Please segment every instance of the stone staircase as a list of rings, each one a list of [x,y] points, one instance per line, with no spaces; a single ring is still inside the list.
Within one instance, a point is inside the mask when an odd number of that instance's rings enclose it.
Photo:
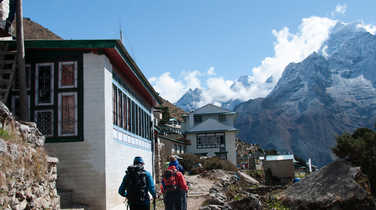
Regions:
[[[0,101],[6,103],[7,101],[8,96],[12,86],[14,84],[14,80],[16,75],[16,51],[10,51],[7,44],[0,44]]]

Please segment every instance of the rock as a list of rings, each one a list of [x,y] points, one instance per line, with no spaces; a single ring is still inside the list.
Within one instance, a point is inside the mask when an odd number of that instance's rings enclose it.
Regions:
[[[238,173],[240,177],[246,181],[246,182],[257,185],[260,184],[257,180],[250,176],[240,171]]]
[[[289,187],[276,197],[285,205],[295,209],[350,209],[374,209],[375,207],[369,193],[358,184],[354,179],[356,175],[360,173],[360,169],[356,167],[352,167],[347,161],[339,160],[332,163],[318,171],[313,173],[307,177]]]
[[[8,151],[7,148],[7,144],[4,140],[0,138],[0,153],[4,152],[4,153]]]
[[[242,200],[229,202],[228,205],[234,210],[260,210],[264,209],[262,202],[260,200],[258,195],[252,194],[248,197],[243,199]]]

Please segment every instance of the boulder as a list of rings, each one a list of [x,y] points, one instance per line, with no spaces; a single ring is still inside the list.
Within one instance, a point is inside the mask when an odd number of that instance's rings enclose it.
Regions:
[[[334,209],[338,210],[341,209],[375,209],[375,207],[369,192],[368,192],[360,185],[356,182],[355,178],[361,173],[359,167],[352,167],[349,162],[342,160],[338,160],[315,172],[298,182],[292,185],[278,195],[277,198],[285,205],[293,209]]]
[[[260,200],[258,195],[252,194],[246,198],[236,201],[229,202],[228,205],[234,210],[263,210],[264,208],[262,203]]]

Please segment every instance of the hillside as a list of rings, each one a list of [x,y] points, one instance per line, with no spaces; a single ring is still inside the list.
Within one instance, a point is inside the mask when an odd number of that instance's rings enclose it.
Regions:
[[[163,102],[162,105],[162,107],[168,107],[169,114],[171,118],[175,118],[181,122],[183,122],[183,118],[182,116],[187,113],[186,112],[180,108],[176,106],[168,101],[162,98],[161,98]]]
[[[344,132],[350,132],[359,127],[372,127],[376,121],[376,37],[352,24],[345,25],[339,23],[333,29],[328,40],[324,44],[320,53],[314,53],[299,63],[292,63],[287,66],[281,78],[273,90],[267,97],[248,101],[239,105],[234,110],[239,113],[234,126],[240,129],[239,137],[243,139],[251,139],[252,143],[260,144],[264,149],[276,149],[283,152],[291,152],[306,159],[311,157],[315,165],[323,166],[334,159],[331,149],[335,143],[335,137]]]
[[[63,39],[48,29],[33,21],[29,18],[24,18],[23,22],[24,26],[24,39],[27,40],[61,40]],[[14,29],[12,34],[15,38],[16,35],[16,32],[15,27],[16,29],[15,22],[14,20],[12,24],[13,29]]]

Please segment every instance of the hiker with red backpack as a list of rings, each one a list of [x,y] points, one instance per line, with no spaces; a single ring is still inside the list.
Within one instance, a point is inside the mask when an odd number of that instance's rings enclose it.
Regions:
[[[118,192],[121,196],[126,197],[128,201],[128,205],[130,208],[130,210],[150,210],[150,200],[148,192],[150,192],[155,201],[156,195],[153,179],[151,175],[148,171],[144,170],[144,160],[140,157],[135,157],[133,165],[128,167],[126,173],[120,186]]]
[[[186,197],[188,189],[185,178],[181,172],[177,170],[175,166],[169,166],[165,172],[164,172],[162,181],[161,190],[164,196],[165,208],[165,210],[187,210],[187,206]]]

